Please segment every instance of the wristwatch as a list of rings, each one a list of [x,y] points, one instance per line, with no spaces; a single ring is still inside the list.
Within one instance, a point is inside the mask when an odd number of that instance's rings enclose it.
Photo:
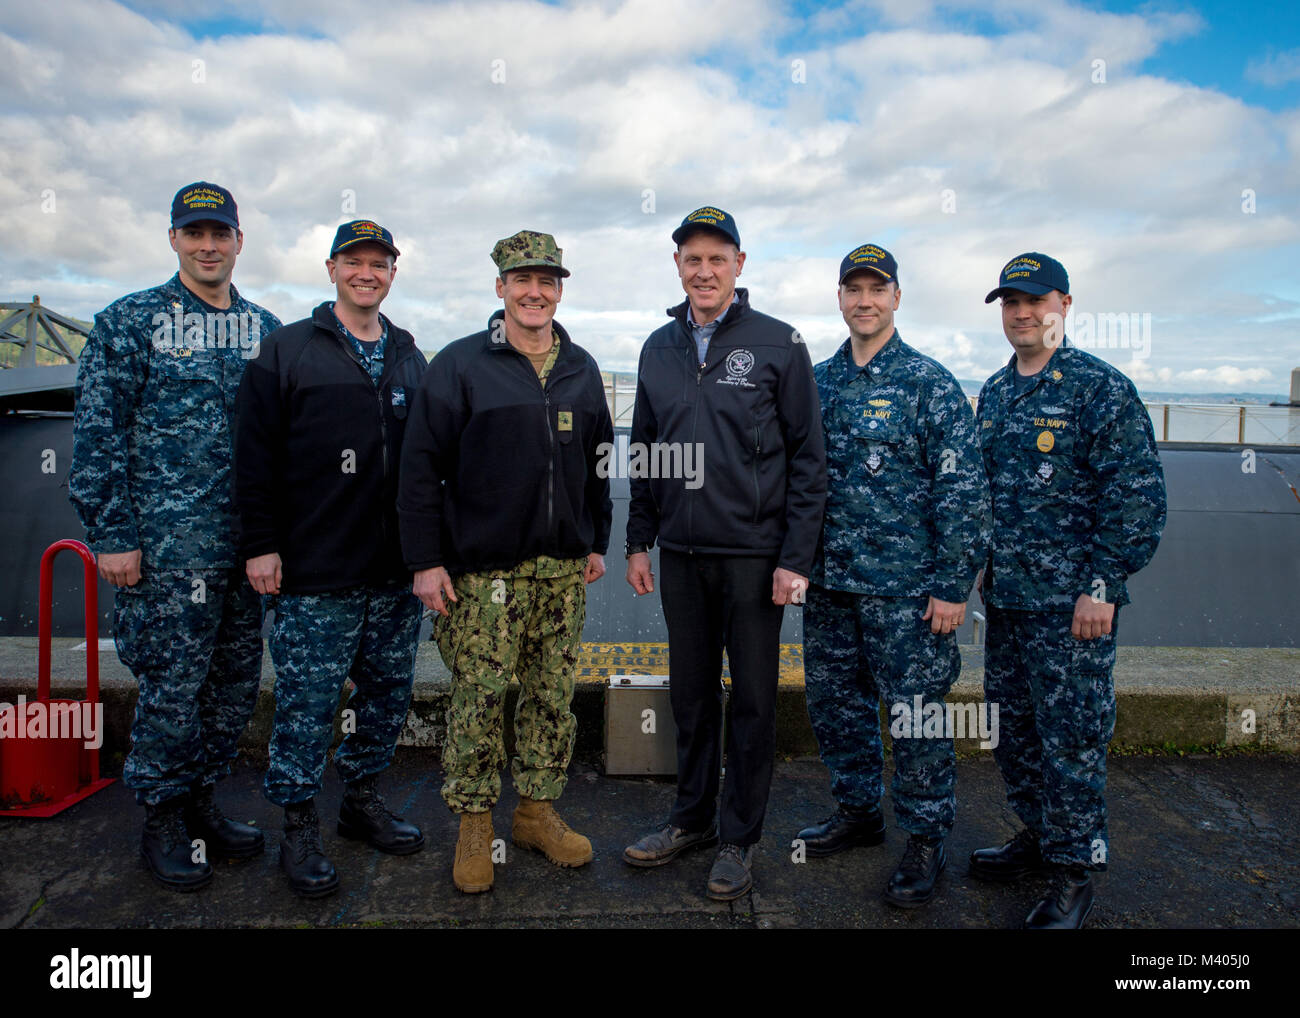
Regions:
[[[633,554],[644,553],[648,553],[652,546],[647,543],[629,543],[626,544],[625,553],[625,558],[629,559]]]

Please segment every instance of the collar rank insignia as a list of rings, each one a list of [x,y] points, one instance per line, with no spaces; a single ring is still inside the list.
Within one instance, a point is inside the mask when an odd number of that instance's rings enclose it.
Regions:
[[[883,459],[877,451],[873,450],[865,461],[867,468],[872,476],[878,474],[883,464]]]
[[[1040,464],[1036,473],[1045,482],[1050,480],[1054,473],[1054,468],[1050,462],[1045,461]]]

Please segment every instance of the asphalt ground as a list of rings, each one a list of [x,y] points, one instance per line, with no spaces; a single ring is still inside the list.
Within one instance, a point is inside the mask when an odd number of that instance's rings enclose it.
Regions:
[[[732,903],[710,902],[703,892],[713,852],[697,852],[650,871],[624,864],[621,848],[667,816],[675,786],[666,780],[606,778],[591,759],[576,760],[559,810],[595,847],[595,860],[579,870],[561,869],[509,842],[509,817],[517,798],[508,781],[494,824],[505,851],[492,892],[465,896],[450,882],[457,821],[441,802],[438,757],[428,750],[403,749],[381,784],[390,804],[423,827],[428,843],[420,853],[398,859],[337,837],[333,825],[342,789],[331,769],[319,800],[326,849],[342,876],[338,895],[310,902],[291,893],[278,868],[279,812],[260,795],[260,768],[242,760],[219,794],[227,813],[265,828],[269,848],[255,860],[220,864],[210,886],[182,895],[155,884],[137,854],[142,813],[120,781],[49,820],[0,819],[0,970],[7,1015],[51,1004],[159,1006],[204,1014],[263,1005],[330,1013],[355,1006],[384,1011],[460,1004],[544,1009],[672,1003],[685,994],[714,1005],[793,1009],[833,986],[909,1009],[939,1005],[1004,1010],[1034,1001],[1069,1011],[1127,996],[1169,1008],[1272,1006],[1294,1000],[1296,931],[1300,927],[1299,760],[1294,754],[1115,757],[1110,768],[1111,869],[1098,878],[1097,903],[1085,931],[1067,944],[1017,929],[1046,883],[1038,877],[1012,886],[983,884],[966,873],[970,850],[1002,842],[1016,830],[995,765],[986,754],[958,759],[958,817],[937,896],[926,908],[899,912],[878,898],[906,840],[892,822],[884,845],[797,863],[791,844],[797,829],[832,812],[827,772],[816,758],[778,759],[753,891]],[[85,967],[109,975],[87,957],[135,965],[124,989],[89,991]],[[58,977],[80,964],[82,987],[71,997]]]
[[[413,857],[391,857],[336,836],[333,822],[343,793],[331,767],[319,802],[326,848],[342,876],[340,894],[310,902],[291,893],[278,868],[279,812],[260,795],[260,770],[241,764],[219,792],[226,813],[264,828],[269,848],[261,857],[241,863],[221,863],[210,887],[188,895],[171,892],[152,881],[137,854],[143,812],[120,781],[49,820],[0,819],[0,927],[12,929],[372,928],[535,929],[882,929],[891,931],[1017,928],[1046,884],[1035,878],[1010,887],[981,883],[965,873],[971,849],[1001,843],[1016,830],[995,764],[985,756],[958,761],[958,821],[948,844],[949,864],[935,899],[921,910],[897,911],[878,898],[906,843],[892,819],[884,846],[853,849],[829,858],[796,861],[791,843],[799,828],[833,812],[826,769],[815,758],[778,761],[752,892],[732,903],[712,903],[703,894],[713,852],[695,852],[658,869],[633,869],[621,860],[621,848],[668,816],[675,786],[666,780],[606,778],[590,762],[576,761],[559,810],[572,826],[592,839],[596,859],[581,870],[563,870],[509,842],[510,815],[517,798],[509,782],[494,816],[496,835],[507,843],[492,893],[465,896],[453,888],[450,876],[458,823],[440,799],[441,772],[434,754],[404,750],[381,783],[391,807],[423,827],[427,846]],[[1097,902],[1088,926],[1094,930],[1300,928],[1300,812],[1295,809],[1300,761],[1287,754],[1220,757],[1113,757],[1108,788],[1111,846],[1110,871],[1098,879]]]

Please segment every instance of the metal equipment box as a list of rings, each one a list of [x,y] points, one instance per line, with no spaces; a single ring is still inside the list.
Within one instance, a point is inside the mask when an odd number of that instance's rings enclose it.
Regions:
[[[605,704],[605,774],[615,776],[676,776],[676,729],[669,698],[669,675],[609,675]]]

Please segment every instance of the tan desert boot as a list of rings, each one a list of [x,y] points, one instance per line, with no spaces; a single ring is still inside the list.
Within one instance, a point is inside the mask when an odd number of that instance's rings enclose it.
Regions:
[[[522,797],[513,817],[512,838],[516,845],[542,852],[551,862],[562,867],[578,867],[590,862],[593,856],[591,844],[588,839],[571,830],[555,811],[551,802]]]
[[[494,835],[490,810],[478,813],[462,813],[453,869],[453,882],[459,890],[466,893],[478,893],[492,890],[494,875],[491,853]]]

